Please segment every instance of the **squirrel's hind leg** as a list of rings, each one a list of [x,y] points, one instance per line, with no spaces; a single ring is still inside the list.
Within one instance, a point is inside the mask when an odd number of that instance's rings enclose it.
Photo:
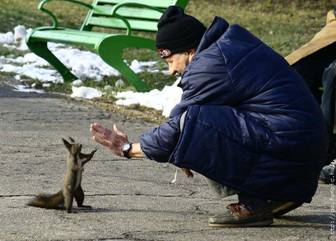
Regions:
[[[75,199],[77,203],[78,207],[87,208],[92,208],[91,206],[87,205],[83,205],[84,199],[85,195],[84,197],[84,192],[81,186],[81,184],[77,189],[74,194]]]
[[[63,191],[64,199],[64,205],[67,212],[70,213],[72,212],[73,199],[74,195],[72,191],[66,188],[65,187]]]

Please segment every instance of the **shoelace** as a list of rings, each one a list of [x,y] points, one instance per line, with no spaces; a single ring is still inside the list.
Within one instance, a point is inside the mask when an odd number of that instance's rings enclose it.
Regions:
[[[230,211],[232,215],[237,216],[241,216],[242,212],[246,212],[246,211],[250,212],[249,211],[245,206],[244,204],[238,202],[238,203],[229,204],[227,207]]]
[[[240,211],[241,207],[242,204],[240,203],[231,203],[233,204],[229,204],[228,207],[230,210],[236,211]]]

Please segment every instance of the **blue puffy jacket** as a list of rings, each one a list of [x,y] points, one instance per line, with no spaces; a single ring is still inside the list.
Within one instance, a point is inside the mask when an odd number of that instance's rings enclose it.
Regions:
[[[245,29],[237,25],[230,25],[223,19],[216,17],[204,35],[193,59],[185,71],[179,85],[183,90],[182,101],[173,108],[168,121],[142,135],[140,141],[143,152],[151,159],[161,162],[171,162],[177,166],[191,169],[207,177],[237,190],[256,197],[274,200],[287,200],[305,202],[310,202],[316,190],[319,173],[326,158],[328,142],[328,136],[320,109],[303,80],[288,64],[282,57]],[[182,133],[179,126],[181,115],[186,111],[186,116]]]

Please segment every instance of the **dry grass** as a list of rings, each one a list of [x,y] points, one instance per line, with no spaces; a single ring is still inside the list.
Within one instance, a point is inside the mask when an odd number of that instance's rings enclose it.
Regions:
[[[322,0],[317,1],[313,0],[308,1],[298,0],[284,0],[280,1],[264,0],[259,1],[245,0],[191,0],[187,8],[187,12],[195,16],[207,25],[211,23],[211,21],[215,15],[224,17],[231,23],[237,23],[247,28],[284,56],[311,38],[324,24],[326,12],[332,8],[332,1]],[[0,26],[0,32],[11,31],[17,24],[22,24],[28,27],[33,27],[50,24],[50,18],[44,14],[37,11],[36,6],[39,1],[35,0],[0,0],[0,20],[2,23]],[[61,24],[66,26],[75,27],[79,27],[86,13],[86,9],[77,5],[63,1],[53,1],[48,4],[49,8],[56,12]],[[91,0],[82,0],[90,4]]]
[[[313,36],[325,23],[325,19],[327,11],[332,8],[332,1],[328,0],[277,0],[262,0],[258,1],[246,0],[191,0],[186,9],[186,12],[198,18],[206,25],[210,24],[214,16],[220,16],[225,18],[228,22],[240,24],[248,29],[281,54],[285,56],[313,37]],[[12,31],[14,27],[20,24],[31,27],[50,25],[50,17],[42,13],[38,12],[36,8],[39,1],[35,0],[0,0],[0,32]],[[47,5],[58,17],[60,25],[76,28],[80,26],[88,10],[83,7],[72,4],[68,2],[54,0]],[[167,84],[173,83],[174,79],[163,75],[155,75],[145,72],[140,75],[144,79],[154,87],[160,88]],[[155,52],[131,49],[124,52],[124,56],[126,60],[130,61],[134,59],[147,60],[158,59]],[[0,49],[0,55],[8,54],[6,49]],[[82,0],[90,4],[91,0]],[[112,84],[116,80],[110,80]]]

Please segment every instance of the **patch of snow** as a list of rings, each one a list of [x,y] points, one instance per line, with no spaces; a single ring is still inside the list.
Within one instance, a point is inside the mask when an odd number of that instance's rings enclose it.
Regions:
[[[146,93],[142,93],[130,91],[120,92],[115,95],[117,99],[116,104],[121,105],[127,106],[137,104],[149,107],[158,110],[162,110],[162,115],[167,117],[174,106],[180,101],[182,94],[182,89],[176,85],[179,83],[180,79],[178,79],[174,84],[170,86],[166,86],[160,91],[156,89],[150,91]]]
[[[71,97],[85,98],[88,99],[98,98],[102,96],[102,92],[94,88],[81,86],[82,87],[78,87],[72,86],[72,92]]]
[[[15,89],[13,90],[20,92],[31,92],[40,93],[44,93],[44,91],[43,90],[33,89],[35,88],[30,88],[24,85],[18,85],[14,86]]]
[[[72,86],[78,87],[83,85],[83,81],[79,79],[76,80],[72,82]]]
[[[3,44],[12,44],[14,41],[14,34],[12,32],[9,32],[5,33],[0,33],[0,43]]]
[[[55,70],[39,68],[29,64],[26,64],[22,66],[18,66],[9,64],[2,64],[4,65],[0,66],[0,71],[3,72],[15,73],[21,76],[25,76],[42,81],[43,82],[63,83],[63,81],[59,76],[59,75]]]

